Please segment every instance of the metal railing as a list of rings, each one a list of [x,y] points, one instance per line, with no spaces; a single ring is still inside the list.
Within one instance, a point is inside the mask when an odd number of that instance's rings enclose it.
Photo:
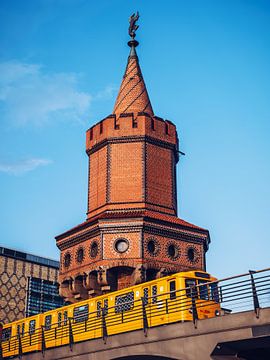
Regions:
[[[131,301],[123,302],[114,306],[100,309],[74,318],[70,318],[36,329],[34,333],[19,334],[8,339],[2,339],[0,349],[0,360],[6,352],[13,351],[21,357],[26,349],[32,346],[39,345],[39,349],[43,352],[49,347],[69,344],[71,349],[75,340],[84,334],[89,334],[88,339],[102,337],[105,344],[107,338],[115,327],[120,325],[118,333],[128,331],[128,326],[134,329],[143,329],[146,337],[148,328],[159,325],[180,321],[192,320],[196,328],[197,321],[203,317],[199,314],[210,312],[211,308],[215,309],[215,316],[221,316],[244,311],[253,310],[256,317],[259,317],[261,308],[270,306],[270,268],[258,271],[249,271],[248,273],[235,276],[182,289],[147,297],[142,297]],[[158,317],[164,319],[163,323],[156,321]],[[125,305],[129,309],[125,312]],[[135,323],[137,327],[133,328]]]

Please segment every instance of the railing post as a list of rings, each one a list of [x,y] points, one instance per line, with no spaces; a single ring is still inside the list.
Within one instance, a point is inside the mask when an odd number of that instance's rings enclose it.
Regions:
[[[73,349],[74,340],[72,326],[71,319],[73,318],[68,318],[69,322],[69,343],[70,351],[74,350]]]
[[[22,346],[20,332],[18,335],[18,347],[19,355],[19,359],[21,359],[23,354]]]
[[[258,296],[256,288],[255,280],[253,276],[253,275],[255,272],[256,271],[249,270],[249,272],[251,279],[251,283],[253,299],[254,310],[256,315],[256,318],[259,318],[260,307],[259,302]]]
[[[46,343],[45,336],[44,327],[45,326],[41,325],[41,329],[42,343],[42,352],[43,356],[44,356],[46,348]]]
[[[108,336],[106,323],[105,314],[105,310],[106,309],[102,308],[102,337],[105,345],[106,343],[106,341]]]
[[[143,328],[145,336],[147,336],[147,331],[149,327],[148,322],[146,310],[145,305],[145,301],[144,297],[141,298],[142,302],[142,307],[143,323]]]
[[[195,297],[196,293],[195,289],[197,288],[194,286],[190,286],[190,290],[192,303],[192,311],[193,323],[196,329],[197,328],[198,312],[197,314],[196,302]]]

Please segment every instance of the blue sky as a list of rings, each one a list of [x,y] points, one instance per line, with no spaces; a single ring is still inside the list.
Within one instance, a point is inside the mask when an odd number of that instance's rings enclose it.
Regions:
[[[110,1],[64,0],[2,0],[0,6],[0,173],[1,245],[52,258],[59,258],[54,236],[84,221],[87,201],[87,157],[85,153],[85,131],[93,124],[111,113],[127,60],[128,53],[127,40],[128,16],[138,9],[141,15],[137,38],[140,43],[138,52],[143,73],[155,114],[171,120],[177,125],[181,148],[186,154],[178,165],[178,204],[180,218],[209,229],[212,241],[207,257],[207,269],[220,277],[269,266],[270,243],[268,230],[270,194],[270,112],[269,108],[270,88],[270,1],[254,0],[133,1],[119,0]]]

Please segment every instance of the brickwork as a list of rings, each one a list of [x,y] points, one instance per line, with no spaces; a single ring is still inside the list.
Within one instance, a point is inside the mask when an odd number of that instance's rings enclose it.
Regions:
[[[146,191],[146,200],[151,203],[160,205],[162,207],[173,209],[173,180],[172,157],[174,156],[171,150],[153,145],[154,144],[147,144],[146,151],[146,179],[147,184]]]
[[[143,161],[142,143],[120,143],[118,144],[112,144],[111,149],[111,159],[110,184],[110,202],[115,203],[143,202],[142,193],[143,195],[143,172],[142,159]]]
[[[35,264],[21,260],[10,258],[1,254],[0,256],[0,321],[6,323],[14,321],[25,317],[28,277],[32,276],[46,280],[52,281],[56,281],[58,274],[58,269],[48,267],[43,265]]]
[[[105,147],[94,153],[89,160],[89,194],[88,198],[89,202],[88,207],[89,211],[94,210],[92,209],[98,208],[106,204],[107,178],[107,148]]]

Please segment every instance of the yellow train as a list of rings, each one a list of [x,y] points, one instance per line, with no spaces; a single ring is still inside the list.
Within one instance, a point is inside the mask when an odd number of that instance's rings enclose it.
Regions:
[[[217,279],[205,272],[199,270],[179,273],[111,293],[53,310],[4,325],[2,332],[1,350],[3,358],[36,351],[43,351],[48,348],[70,344],[85,340],[109,336],[115,334],[141,329],[147,330],[148,328],[176,322],[193,321],[217,316],[220,312],[219,296],[218,292]]]

